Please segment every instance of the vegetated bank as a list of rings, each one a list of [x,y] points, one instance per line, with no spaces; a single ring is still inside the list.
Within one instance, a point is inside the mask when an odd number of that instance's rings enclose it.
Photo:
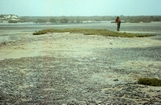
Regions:
[[[106,36],[121,37],[145,37],[154,36],[156,35],[148,34],[137,34],[131,33],[121,32],[117,32],[104,29],[90,29],[76,28],[69,28],[67,29],[48,29],[40,30],[36,32],[33,33],[33,35],[39,35],[51,33],[60,33],[64,32],[77,33],[81,33],[85,35],[101,35]]]

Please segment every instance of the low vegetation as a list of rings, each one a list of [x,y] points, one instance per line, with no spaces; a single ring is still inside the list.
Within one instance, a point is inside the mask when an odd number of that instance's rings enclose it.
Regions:
[[[138,84],[148,85],[153,86],[161,86],[161,79],[153,78],[139,78],[138,80]]]
[[[144,37],[153,36],[155,35],[143,34],[137,34],[127,33],[123,32],[125,33],[119,32],[111,31],[104,29],[87,29],[73,28],[74,29],[70,28],[72,29],[47,29],[38,31],[33,33],[33,35],[39,35],[51,33],[60,33],[64,32],[77,33],[81,33],[85,35],[101,35],[106,36],[121,37]]]

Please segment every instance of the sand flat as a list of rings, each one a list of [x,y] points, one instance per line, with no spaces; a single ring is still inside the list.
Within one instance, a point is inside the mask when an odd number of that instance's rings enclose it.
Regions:
[[[33,101],[32,97],[36,97],[37,103],[44,102],[44,97],[50,97],[45,102],[54,102],[58,104],[62,104],[66,102],[72,103],[74,98],[76,103],[86,102],[94,102],[95,104],[102,103],[110,101],[111,103],[116,98],[115,102],[123,102],[128,104],[131,102],[136,104],[149,102],[155,96],[157,101],[160,102],[158,97],[161,93],[161,88],[157,87],[138,85],[136,80],[141,77],[161,78],[161,58],[160,54],[161,46],[161,41],[154,38],[156,37],[135,38],[131,38],[109,37],[93,35],[74,34],[66,33],[53,33],[37,36],[33,36],[32,33],[22,34],[24,33],[13,36],[15,37],[11,36],[14,41],[10,38],[6,39],[6,43],[2,43],[0,47],[0,58],[1,70],[3,74],[9,76],[4,78],[8,79],[14,83],[16,83],[21,86],[21,90],[17,92],[23,92],[23,96],[25,97],[20,100],[26,100],[30,99],[31,103]],[[5,91],[2,84],[0,88]],[[22,101],[21,104],[26,104],[24,103],[28,101]],[[35,90],[30,94],[31,89]],[[26,99],[25,96],[30,96]],[[103,96],[102,99],[98,97]],[[11,88],[17,88],[14,86]]]

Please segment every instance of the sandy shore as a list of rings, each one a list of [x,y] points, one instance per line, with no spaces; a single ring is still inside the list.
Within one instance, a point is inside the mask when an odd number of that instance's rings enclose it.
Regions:
[[[108,37],[93,35],[88,35],[64,33],[55,33],[37,36],[33,36],[31,32],[25,33],[16,33],[15,35],[1,36],[0,53],[0,67],[1,75],[0,79],[2,82],[0,85],[1,93],[4,98],[2,98],[2,102],[11,103],[12,101],[21,104],[33,103],[31,104],[41,103],[45,103],[58,105],[77,104],[85,105],[100,104],[100,105],[121,103],[119,104],[143,104],[148,103],[156,104],[161,103],[160,99],[161,97],[161,87],[146,86],[137,84],[137,79],[141,77],[161,78],[161,42],[159,36],[142,38],[130,38]],[[11,94],[8,99],[7,97],[10,93]],[[11,81],[14,84],[10,84]]]

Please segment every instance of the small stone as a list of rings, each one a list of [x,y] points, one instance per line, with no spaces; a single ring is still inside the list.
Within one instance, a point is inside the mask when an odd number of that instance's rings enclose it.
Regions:
[[[154,92],[151,88],[148,92]]]
[[[120,81],[118,79],[114,79],[113,81]]]
[[[34,87],[34,85],[32,84],[30,84],[30,87]]]
[[[150,98],[150,96],[146,94],[145,93],[144,98]]]
[[[65,80],[65,78],[62,78],[62,80]]]
[[[45,97],[44,96],[40,96],[40,98],[44,99]]]

